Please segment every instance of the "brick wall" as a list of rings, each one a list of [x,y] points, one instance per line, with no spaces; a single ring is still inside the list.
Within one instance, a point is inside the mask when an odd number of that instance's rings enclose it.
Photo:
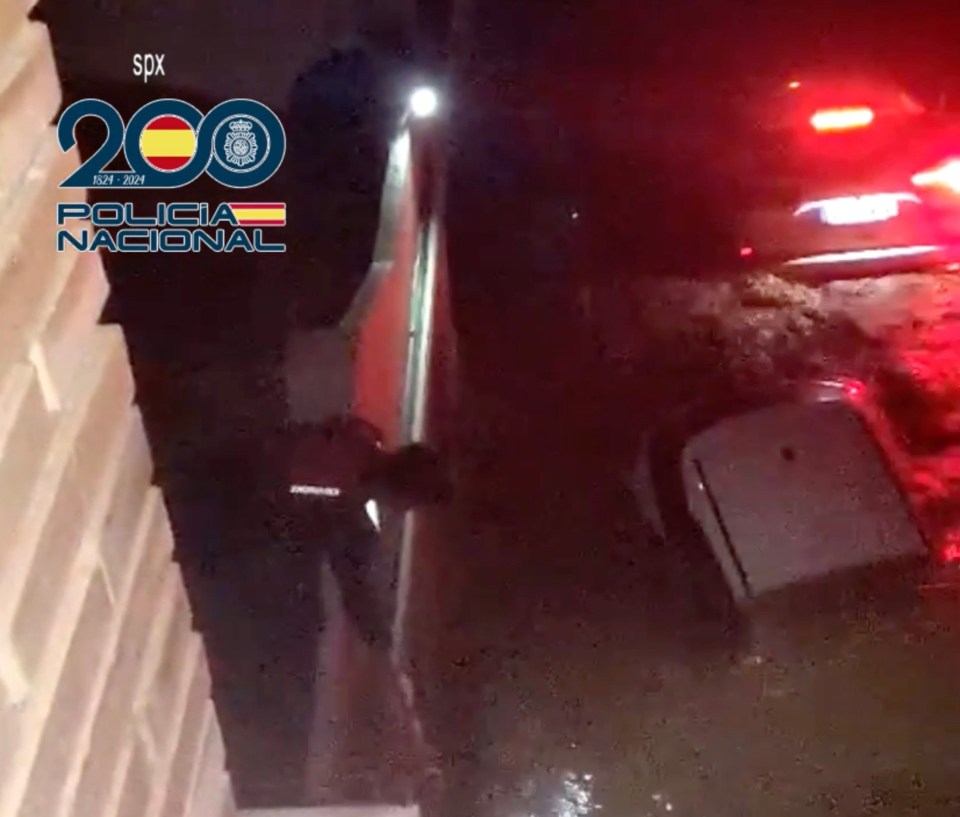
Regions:
[[[84,195],[57,187],[79,158],[59,151],[52,124],[61,100],[47,29],[27,20],[27,0],[0,0],[0,817],[233,817],[235,810],[201,637],[192,630],[191,614],[178,567],[172,561],[172,535],[162,495],[151,483],[152,461],[138,410],[124,336],[118,327],[97,324],[109,288],[98,256],[55,252],[55,202]]]

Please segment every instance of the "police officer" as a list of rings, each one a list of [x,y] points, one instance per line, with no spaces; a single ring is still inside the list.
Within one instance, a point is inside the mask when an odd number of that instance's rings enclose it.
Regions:
[[[295,543],[307,550],[322,540],[322,547],[339,588],[345,612],[361,637],[369,646],[388,652],[392,648],[389,615],[375,585],[374,566],[380,543],[379,518],[382,512],[401,513],[416,507],[439,503],[449,498],[450,486],[438,455],[426,445],[410,444],[393,451],[385,451],[378,430],[358,417],[337,417],[320,426],[298,434],[292,454],[289,491]]]
[[[289,504],[295,542],[303,549],[322,549],[336,582],[348,623],[359,638],[359,651],[354,650],[352,683],[359,683],[364,691],[353,691],[364,698],[367,718],[376,710],[392,725],[393,746],[384,742],[379,751],[400,763],[399,775],[389,782],[404,788],[396,794],[410,798],[424,785],[436,785],[440,778],[413,706],[412,683],[394,664],[391,612],[376,579],[376,562],[380,545],[380,512],[399,512],[444,501],[450,497],[450,485],[437,453],[425,445],[411,444],[392,451],[384,450],[378,430],[356,417],[345,416],[297,433],[290,459]]]

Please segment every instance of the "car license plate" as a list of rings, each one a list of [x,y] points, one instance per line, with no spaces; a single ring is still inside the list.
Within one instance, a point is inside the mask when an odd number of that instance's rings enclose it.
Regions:
[[[831,199],[821,203],[819,210],[821,222],[833,226],[842,226],[866,224],[881,222],[895,218],[901,213],[897,197],[888,195],[866,195]]]

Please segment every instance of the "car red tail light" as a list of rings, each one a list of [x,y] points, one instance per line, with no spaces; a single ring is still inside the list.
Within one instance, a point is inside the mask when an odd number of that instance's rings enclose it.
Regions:
[[[810,123],[817,132],[823,133],[852,130],[866,127],[872,124],[875,118],[874,110],[864,106],[854,107],[835,108],[818,110],[810,119]]]
[[[954,542],[949,542],[940,549],[940,556],[942,563],[952,565],[960,565],[960,543]]]
[[[915,174],[912,178],[913,183],[919,187],[935,187],[944,188],[960,195],[960,159],[949,159],[928,170]]]

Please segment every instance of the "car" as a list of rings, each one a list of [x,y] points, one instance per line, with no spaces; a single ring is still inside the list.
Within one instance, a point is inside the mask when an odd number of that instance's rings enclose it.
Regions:
[[[960,709],[956,686],[960,663],[960,573],[921,532],[899,487],[901,463],[893,447],[896,440],[869,383],[841,379],[756,386],[737,394],[705,398],[666,415],[649,430],[631,482],[655,541],[648,560],[669,603],[689,612],[664,621],[670,644],[653,683],[629,704],[642,713],[644,761],[630,784],[651,798],[647,813],[820,817],[854,815],[945,817],[960,814],[960,765],[953,751]],[[652,636],[640,647],[648,654]]]
[[[909,464],[901,455],[895,430],[873,399],[871,387],[859,380],[843,379],[777,383],[685,405],[655,424],[644,436],[631,485],[643,517],[652,533],[692,567],[691,576],[719,578],[728,598],[744,610],[792,588],[894,565],[934,572],[956,569],[927,539],[902,488]]]
[[[741,264],[748,268],[774,269],[804,276],[831,276],[955,264],[960,258],[960,118],[937,108],[932,109],[889,80],[831,75],[792,79],[750,107],[751,133],[749,154],[739,168],[738,192],[744,205],[737,226]]]

